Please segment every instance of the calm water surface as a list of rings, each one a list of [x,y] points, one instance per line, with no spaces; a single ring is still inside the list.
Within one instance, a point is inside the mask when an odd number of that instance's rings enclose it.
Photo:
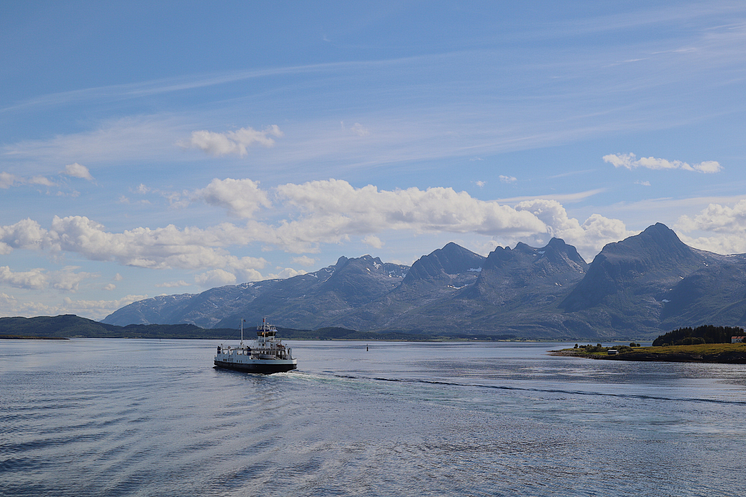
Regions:
[[[549,356],[545,353],[564,344],[392,343],[364,342],[289,342],[299,360],[299,371],[263,376],[212,369],[216,341],[81,339],[66,341],[0,341],[0,495],[109,496],[242,495],[742,495],[746,454],[746,366],[730,365],[614,362]]]

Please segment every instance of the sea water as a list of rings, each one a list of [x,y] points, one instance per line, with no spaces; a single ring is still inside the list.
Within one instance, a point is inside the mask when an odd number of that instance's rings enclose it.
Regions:
[[[265,376],[213,369],[212,361],[218,342],[205,340],[161,340],[77,339],[66,341],[0,341],[0,495],[58,496],[285,495],[657,495],[743,495],[746,478],[746,365],[617,362],[551,356],[546,353],[567,344],[479,343],[288,342],[299,361],[298,371]]]

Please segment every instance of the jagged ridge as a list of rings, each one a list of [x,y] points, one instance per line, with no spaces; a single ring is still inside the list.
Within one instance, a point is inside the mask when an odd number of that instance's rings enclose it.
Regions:
[[[385,263],[371,256],[349,259],[342,256],[334,266],[285,280],[273,280],[216,288],[200,294],[152,298],[129,305],[108,316],[103,322],[112,324],[147,323],[190,323],[205,327],[235,327],[241,318],[258,322],[265,315],[280,326],[307,329],[335,326],[366,331],[436,332],[457,327],[476,333],[507,334],[535,338],[618,338],[656,336],[672,326],[697,326],[703,324],[742,326],[746,320],[746,256],[721,256],[688,247],[664,224],[655,224],[638,235],[605,246],[589,266],[575,248],[556,238],[540,249],[520,243],[513,249],[498,247],[485,258],[453,243],[420,258],[411,267]]]

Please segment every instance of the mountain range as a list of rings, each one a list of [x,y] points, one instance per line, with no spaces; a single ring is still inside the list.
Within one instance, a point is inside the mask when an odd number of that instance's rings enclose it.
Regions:
[[[235,328],[242,318],[253,324],[265,317],[279,326],[300,329],[340,327],[365,331],[400,331],[414,333],[431,333],[460,329],[472,333],[540,339],[620,339],[653,337],[677,327],[702,325],[739,326],[746,325],[746,254],[724,256],[689,247],[669,228],[659,223],[628,239],[606,245],[590,264],[561,239],[553,238],[545,247],[535,248],[519,242],[513,249],[498,247],[485,258],[452,242],[417,260],[411,267],[383,262],[368,255],[358,258],[341,257],[336,264],[312,273],[281,280],[270,280],[214,288],[201,293],[155,297],[130,304],[107,316],[102,323],[124,326],[131,324],[193,324],[205,328]]]

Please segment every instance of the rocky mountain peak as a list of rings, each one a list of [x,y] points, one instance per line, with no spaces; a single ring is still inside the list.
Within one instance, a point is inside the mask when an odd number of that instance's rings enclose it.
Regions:
[[[571,312],[596,306],[616,295],[626,301],[628,305],[646,295],[651,299],[702,265],[705,256],[684,244],[673,231],[663,224],[657,223],[639,234],[618,242],[606,245],[589,266],[587,275],[575,288],[560,307]],[[620,294],[633,282],[648,289],[639,289],[637,295],[630,299]]]
[[[455,275],[467,273],[471,270],[477,270],[483,263],[485,258],[454,243],[450,242],[441,249],[436,250],[427,255],[422,257],[415,262],[410,269],[404,280],[403,284],[411,284],[417,281],[440,279],[447,275]]]

